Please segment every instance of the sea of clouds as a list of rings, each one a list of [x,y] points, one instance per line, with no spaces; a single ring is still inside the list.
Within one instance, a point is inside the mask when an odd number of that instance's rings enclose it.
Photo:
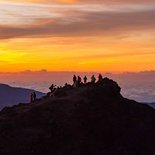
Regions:
[[[98,74],[99,73],[89,73],[83,72],[79,73],[73,72],[49,72],[45,70],[40,70],[42,71],[31,72],[33,71],[27,71],[16,73],[0,73],[1,78],[0,83],[3,83],[11,85],[11,86],[28,88],[37,90],[43,92],[47,93],[49,91],[49,87],[52,83],[57,85],[58,86],[62,86],[66,83],[72,84],[72,77],[74,74],[79,75],[82,77],[87,74],[89,80],[92,74],[96,75],[97,78]],[[119,74],[103,73],[103,77],[108,77],[118,82],[118,83],[122,89],[121,92],[124,97],[135,100],[141,102],[147,102],[147,103],[151,102],[155,102],[155,71],[143,71],[145,72],[131,73],[123,73]]]

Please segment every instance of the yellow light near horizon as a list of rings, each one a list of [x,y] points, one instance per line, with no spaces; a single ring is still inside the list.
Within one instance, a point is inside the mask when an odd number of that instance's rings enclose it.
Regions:
[[[74,3],[78,1],[79,0],[59,0],[59,2],[66,3]]]
[[[1,41],[0,46],[0,71],[7,71],[12,72],[26,70],[38,70],[45,69],[53,71],[92,71],[113,72],[136,71],[147,70],[151,70],[155,69],[155,65],[154,61],[155,57],[155,52],[154,54],[155,46],[153,41],[147,40],[149,41],[135,39],[131,40],[130,39],[126,40],[119,41],[109,37],[104,38],[102,37],[95,38],[85,37],[70,38],[64,37],[56,37],[52,38],[21,38]]]

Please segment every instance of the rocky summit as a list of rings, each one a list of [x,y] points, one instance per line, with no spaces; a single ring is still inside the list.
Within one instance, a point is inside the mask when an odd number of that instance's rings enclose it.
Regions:
[[[106,78],[101,81],[96,83],[81,84],[79,87],[75,88],[69,85],[60,88],[52,95],[46,96],[33,103],[16,105],[10,108],[4,108],[0,113],[0,154],[3,155],[88,155],[155,155],[155,110],[150,107],[122,97],[121,92],[120,94],[121,89],[115,81]]]

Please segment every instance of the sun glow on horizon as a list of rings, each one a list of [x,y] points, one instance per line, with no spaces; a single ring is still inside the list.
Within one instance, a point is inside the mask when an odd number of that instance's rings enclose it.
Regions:
[[[142,4],[137,0],[134,2],[126,3],[120,0],[118,4],[101,4],[97,1],[93,0],[89,0],[84,4],[79,0],[57,0],[53,1],[49,0],[34,0],[26,1],[14,0],[5,2],[0,0],[0,68],[0,72],[14,72],[26,70],[37,70],[46,69],[50,71],[81,71],[124,72],[129,71],[136,72],[144,70],[155,70],[155,46],[154,42],[155,38],[155,23],[154,19],[155,9],[155,4],[154,2]]]
[[[62,38],[58,37],[56,38],[45,38],[45,40],[41,38],[35,38],[31,39],[27,38],[22,38],[10,40],[9,43],[5,40],[0,43],[0,55],[1,53],[0,64],[1,64],[0,71],[11,71],[34,70],[39,70],[43,68],[53,71],[93,71],[116,72],[135,71],[150,70],[155,68],[154,60],[155,56],[154,52],[155,48],[151,48],[153,43],[147,42],[140,40],[140,42],[135,40],[130,42],[131,38],[127,39],[123,39],[121,42],[117,40],[110,38],[105,38],[101,37],[97,38],[90,37],[82,38],[80,37],[75,39],[69,38]],[[109,46],[112,44],[114,46]]]

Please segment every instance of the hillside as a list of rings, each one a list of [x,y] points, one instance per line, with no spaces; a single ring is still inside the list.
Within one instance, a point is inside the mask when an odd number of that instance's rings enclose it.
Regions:
[[[150,106],[155,109],[155,103],[145,103],[145,104]]]
[[[155,154],[154,144],[155,138],[155,110],[146,105],[140,104],[134,101],[123,98],[120,92],[121,89],[116,82],[106,78],[99,83],[82,85],[78,88],[73,88],[69,85],[59,89],[56,93],[54,97],[50,97],[46,96],[35,103],[25,104],[20,104],[11,108],[4,108],[0,113],[0,154],[7,155],[87,155],[85,154],[94,155],[151,155]]]
[[[34,91],[35,90],[30,89],[20,88],[12,87],[8,85],[4,84],[0,84],[0,109],[4,108],[6,106],[11,106],[16,104],[20,102],[26,103],[30,101],[29,100],[30,93]],[[36,91],[37,97],[39,98],[44,95],[43,93]]]

